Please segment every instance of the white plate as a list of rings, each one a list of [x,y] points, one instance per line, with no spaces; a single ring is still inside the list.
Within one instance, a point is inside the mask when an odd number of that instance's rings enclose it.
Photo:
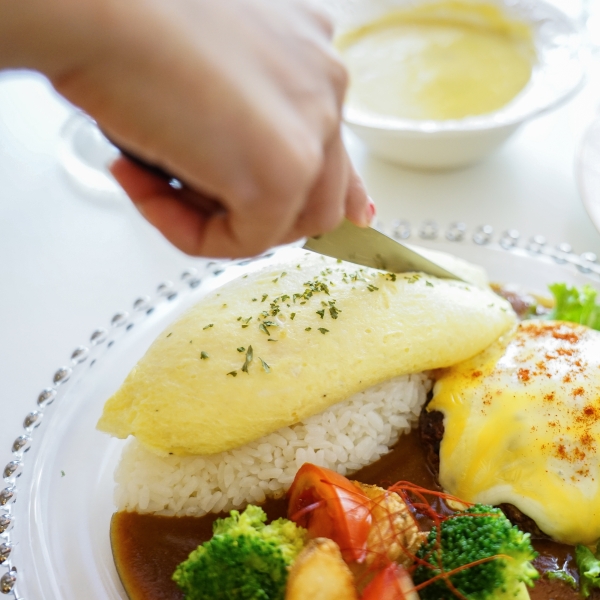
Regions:
[[[248,269],[255,269],[266,261],[282,260],[294,250],[285,249],[250,263],[206,263],[200,271],[186,272],[177,284],[161,284],[155,299],[139,298],[129,313],[117,313],[107,329],[94,331],[88,346],[77,349],[68,364],[55,373],[53,385],[41,393],[36,410],[26,416],[25,429],[14,445],[15,460],[4,469],[5,489],[0,492],[0,543],[0,557],[4,564],[0,590],[9,597],[27,600],[113,600],[126,598],[114,568],[109,542],[109,520],[114,511],[112,475],[124,443],[94,430],[105,401],[118,387],[130,369],[142,355],[155,336],[183,311],[208,291]],[[486,228],[477,229],[472,236],[480,243],[465,240],[465,230],[453,225],[446,235],[455,241],[421,239],[419,243],[452,253],[487,267],[492,280],[521,283],[533,291],[544,291],[548,282],[563,281],[575,284],[600,282],[600,266],[559,250],[547,248],[536,240],[529,244],[529,250],[516,248],[514,236],[505,233],[499,244],[491,243]],[[421,228],[421,238],[433,237],[435,229],[429,222]],[[406,237],[406,227],[402,225],[394,230],[398,237]]]

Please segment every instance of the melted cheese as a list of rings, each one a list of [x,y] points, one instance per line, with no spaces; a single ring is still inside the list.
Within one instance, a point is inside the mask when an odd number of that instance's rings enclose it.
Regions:
[[[302,252],[299,262],[272,267],[237,279],[211,294],[160,335],[117,392],[106,404],[98,428],[119,437],[135,435],[142,444],[158,453],[212,454],[236,447],[322,411],[356,393],[392,377],[450,365],[477,354],[515,324],[515,316],[508,304],[489,290],[456,281],[441,280],[419,274],[390,275]],[[254,352],[245,372],[243,368],[250,346]]]
[[[433,399],[428,408],[443,412],[445,431],[440,452],[440,482],[447,491],[468,501],[491,504],[510,503],[532,518],[543,531],[555,539],[567,543],[594,544],[600,537],[600,332],[572,323],[533,321],[520,324],[515,334],[496,343],[480,356],[446,370],[436,384]]]
[[[512,100],[526,85],[531,77],[535,55],[530,28],[526,24],[509,19],[498,7],[482,3],[445,1],[391,13],[376,21],[344,34],[338,38],[337,45],[350,74],[350,86],[347,97],[347,106],[365,113],[412,119],[457,119],[498,110]]]

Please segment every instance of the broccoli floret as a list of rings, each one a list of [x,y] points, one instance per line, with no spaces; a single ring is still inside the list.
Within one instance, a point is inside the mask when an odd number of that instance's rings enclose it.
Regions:
[[[576,562],[580,577],[579,576],[580,593],[586,599],[591,593],[593,588],[600,588],[600,543],[595,555],[588,547],[581,545],[577,545],[575,551]]]
[[[262,508],[250,505],[243,513],[231,510],[230,517],[217,520],[213,527],[213,537],[191,553],[187,560],[177,567],[173,579],[185,594],[186,600],[283,600],[288,574],[288,568],[304,546],[306,539],[306,530],[286,519],[279,519],[268,525],[264,525],[267,517]]]
[[[476,505],[458,513],[440,523],[441,535],[439,539],[437,527],[433,527],[426,541],[418,553],[418,558],[429,564],[421,564],[414,573],[414,580],[417,585],[428,581],[437,576],[486,558],[502,554],[499,558],[468,567],[449,577],[450,583],[468,600],[529,599],[525,585],[531,586],[539,574],[530,562],[537,554],[532,548],[528,534],[524,533],[510,523],[500,509],[484,505]],[[421,600],[455,600],[456,596],[442,577],[419,590]]]

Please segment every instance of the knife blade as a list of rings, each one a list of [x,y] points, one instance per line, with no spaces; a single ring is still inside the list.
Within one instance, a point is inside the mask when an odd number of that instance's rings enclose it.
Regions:
[[[464,281],[461,277],[427,258],[420,253],[371,227],[359,227],[346,219],[338,228],[328,233],[307,239],[304,249],[364,266],[396,273],[413,272],[423,272],[437,277],[454,279]]]

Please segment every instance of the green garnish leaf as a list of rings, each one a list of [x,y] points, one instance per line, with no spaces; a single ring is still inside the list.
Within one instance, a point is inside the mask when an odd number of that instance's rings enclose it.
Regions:
[[[569,573],[563,569],[559,569],[555,570],[546,572],[546,578],[550,580],[557,580],[561,581],[570,586],[574,589],[577,589],[577,583],[574,577]]]
[[[316,315],[317,313],[323,320],[324,316],[325,311],[323,310],[318,310],[320,311],[316,311]]]
[[[253,359],[253,349],[251,345],[249,345],[249,346],[246,353],[246,358],[244,363],[241,369],[244,372],[249,373],[249,366]]]
[[[209,356],[205,351],[201,351],[200,356],[200,357],[202,360],[206,360],[210,357]]]
[[[319,330],[323,335],[329,332],[329,330],[325,328],[318,328],[318,332]]]
[[[215,325],[211,323],[211,324],[206,325],[208,326],[203,327],[203,330],[206,330],[213,327]]]
[[[263,294],[262,297],[261,302],[263,302],[267,299],[268,295],[269,294]]]
[[[306,326],[305,331],[311,331],[312,328],[311,327],[307,327]]]
[[[296,315],[296,313],[291,313],[290,318],[291,320],[295,320],[294,319]]]
[[[237,351],[241,353],[244,352],[245,352],[245,347],[239,347],[238,346]]]
[[[173,334],[172,333],[171,331],[166,337],[168,338],[169,337]]]
[[[259,359],[261,362],[263,368],[266,373],[270,373],[271,369],[269,365],[261,358],[259,356]]]
[[[600,561],[598,558],[598,549],[595,556],[588,547],[581,545],[577,545],[575,549],[575,557],[580,577],[580,593],[585,599],[591,594],[592,588],[600,588]]]
[[[234,377],[238,376],[237,375],[237,371],[232,371],[226,374]]]
[[[370,283],[367,287],[367,288],[370,292],[377,291],[379,288],[371,284]]]
[[[555,306],[548,316],[550,319],[567,321],[581,324],[600,331],[600,306],[597,301],[598,292],[594,288],[587,284],[580,287],[570,286],[564,283],[556,283],[548,286],[555,299]]]

